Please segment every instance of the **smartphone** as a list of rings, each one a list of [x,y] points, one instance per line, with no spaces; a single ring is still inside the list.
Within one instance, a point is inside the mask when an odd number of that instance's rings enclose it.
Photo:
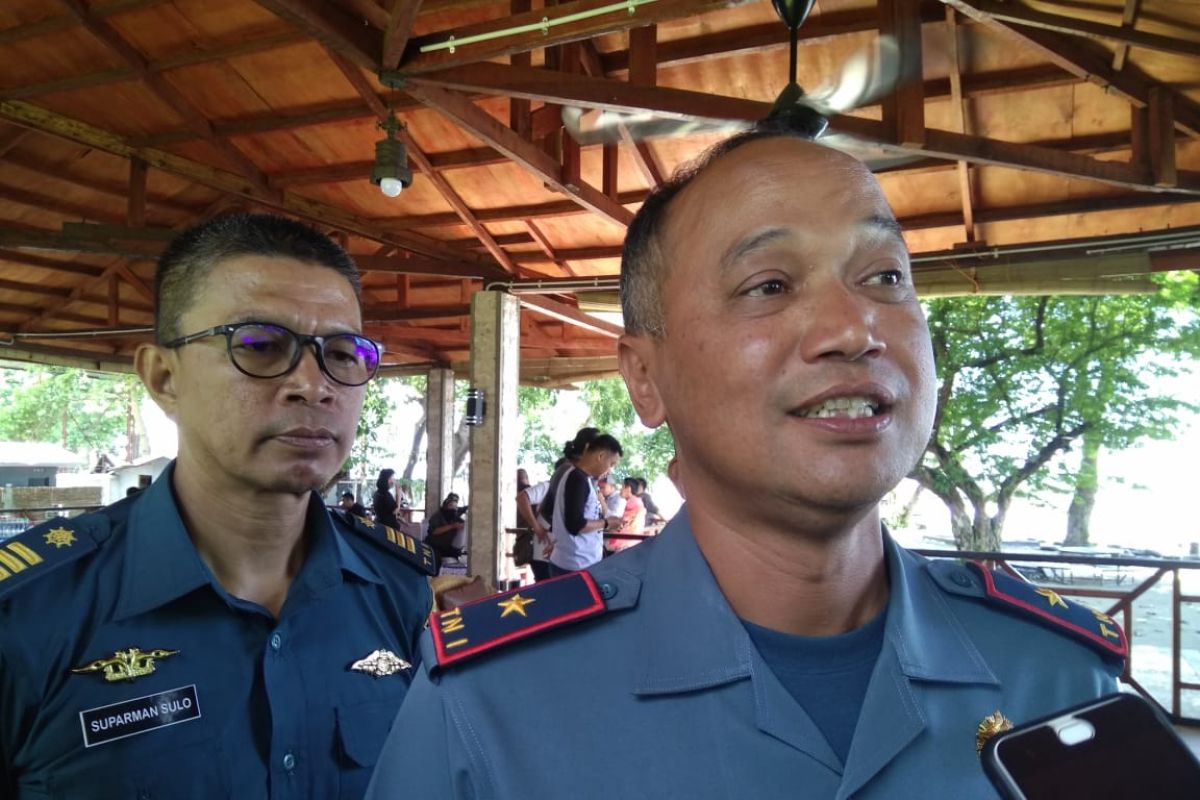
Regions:
[[[986,774],[1006,800],[1062,800],[1067,797],[1106,800],[1152,798],[1156,800],[1197,800],[1200,796],[1200,763],[1163,715],[1140,696],[1122,693],[1105,696],[1014,728],[989,740],[981,756]]]

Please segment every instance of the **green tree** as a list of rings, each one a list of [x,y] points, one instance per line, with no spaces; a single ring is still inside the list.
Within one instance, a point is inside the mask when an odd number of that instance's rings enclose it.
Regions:
[[[638,421],[624,382],[618,378],[604,380],[588,381],[582,386],[583,397],[590,410],[590,424],[614,435],[621,443],[624,451],[620,471],[641,477],[651,482],[666,473],[666,468],[675,451],[673,438],[668,427],[664,425],[652,430],[646,428]]]
[[[78,369],[54,367],[0,369],[0,391],[5,396],[0,408],[0,440],[57,442],[68,449],[78,453],[98,452],[136,457],[138,453],[128,453],[128,446],[137,433],[131,411],[142,399],[144,392],[139,381],[133,375],[113,375],[92,373]]]
[[[518,408],[522,426],[518,463],[522,465],[538,464],[549,473],[562,452],[562,443],[554,434],[550,422],[555,416],[561,390],[527,386],[519,386],[518,391]]]
[[[365,479],[369,478],[375,461],[388,450],[380,442],[381,433],[389,418],[395,410],[386,390],[386,379],[375,379],[367,384],[362,411],[356,431],[355,441],[350,454],[342,468],[342,475]]]
[[[1007,513],[1015,497],[1045,491],[1095,491],[1095,459],[1101,447],[1120,450],[1145,437],[1169,437],[1181,411],[1195,409],[1185,400],[1155,393],[1155,379],[1175,374],[1200,351],[1200,326],[1195,313],[1196,275],[1188,273],[1162,279],[1162,291],[1152,294],[1093,297],[972,297],[934,300],[927,311],[940,380],[934,428],[925,456],[911,476],[949,507],[954,538],[960,549],[997,550]],[[1077,443],[1084,444],[1085,458],[1081,469],[1069,467],[1061,457]]]

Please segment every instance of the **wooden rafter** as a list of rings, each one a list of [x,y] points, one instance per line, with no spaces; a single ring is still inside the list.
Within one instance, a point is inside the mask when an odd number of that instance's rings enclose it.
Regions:
[[[80,22],[71,15],[63,15],[0,31],[0,45],[8,44],[26,39],[44,36],[78,27]],[[90,8],[92,15],[98,18],[104,18],[114,15],[164,4],[170,0],[97,0]]]
[[[336,207],[292,193],[267,193],[240,176],[157,149],[132,146],[122,137],[87,124],[20,101],[0,101],[0,118],[126,158],[138,157],[154,168],[182,176],[204,186],[278,210],[290,213],[319,225],[332,225],[368,239],[390,244],[437,258],[467,262],[476,260],[425,237],[412,234],[381,234],[373,223]]]
[[[109,24],[91,13],[89,8],[80,0],[59,0],[91,34],[129,65],[147,88],[184,120],[186,124],[206,141],[244,176],[262,188],[266,188],[266,179],[254,163],[232,144],[216,135],[206,116],[177,89],[159,74],[148,69],[146,59],[139,53]]]
[[[627,112],[648,111],[685,118],[696,117],[752,121],[764,118],[771,105],[767,103],[676,89],[634,87],[622,82],[579,75],[560,75],[541,70],[490,64],[465,66],[412,78],[410,91],[414,94],[428,93],[434,85],[484,93],[514,94],[545,102]],[[1123,187],[1156,190],[1160,189],[1143,181],[1128,164],[1100,160],[1068,152],[933,129],[925,129],[923,146],[897,145],[894,152],[994,166],[1003,166],[1107,183]],[[885,142],[883,126],[879,121],[833,114],[830,118],[830,131],[845,133],[875,142]],[[1200,184],[1182,182],[1172,190],[1200,195]]]
[[[475,105],[465,96],[427,85],[414,86],[410,90],[413,95],[450,118],[474,135],[558,190],[580,205],[620,225],[627,225],[632,219],[632,213],[591,186],[581,182],[578,186],[569,186],[564,180],[561,166],[543,151],[523,139]]]
[[[6,125],[0,131],[0,159],[2,159],[26,137],[31,132],[25,129],[15,126],[10,126]]]
[[[951,114],[953,127],[960,133],[969,133],[968,122],[968,111],[961,87],[961,67],[958,46],[959,31],[957,21],[957,12],[947,5],[945,12],[948,45],[946,54],[949,70],[949,78],[951,89]],[[958,161],[956,167],[963,220],[964,238],[966,242],[973,243],[976,239],[976,233],[974,217],[974,188],[971,176],[970,166],[966,162]]]
[[[381,62],[382,67],[386,69],[396,69],[399,65],[423,0],[393,0],[384,35]]]
[[[473,232],[493,258],[509,272],[516,272],[516,267],[509,259],[507,254],[493,238],[490,233],[477,219],[461,197],[437,171],[405,128],[398,132],[406,147],[408,156],[460,218]],[[339,53],[327,48],[325,52],[380,120],[387,117],[390,112],[376,95],[361,71]]]
[[[1065,37],[1039,28],[1025,27],[1000,19],[977,7],[976,0],[941,0],[964,15],[1006,34],[1035,49],[1052,62],[1075,75],[1123,97],[1141,108],[1148,104],[1150,90],[1156,84],[1126,68],[1120,72],[1111,69],[1106,60]],[[1200,137],[1200,106],[1176,92],[1172,98],[1176,113],[1175,124],[1193,136]]]
[[[523,294],[519,296],[521,305],[539,313],[602,336],[617,338],[624,334],[624,328],[593,317],[581,311],[576,307],[554,300],[542,295]]]
[[[1121,25],[1122,29],[1132,29],[1135,22],[1138,11],[1140,0],[1125,0]],[[1128,56],[1130,45],[1126,43],[1118,43],[1112,61],[1112,69],[1118,73],[1122,70]]]
[[[919,147],[924,142],[925,120],[925,105],[923,77],[923,56],[921,22],[918,12],[920,0],[880,0],[878,7],[880,34],[891,38],[895,43],[898,54],[898,79],[894,88],[883,100],[882,123],[885,139],[898,145]]]
[[[381,55],[383,51],[383,35],[381,31],[362,24],[361,20],[337,4],[315,0],[256,0],[257,3],[316,39],[330,49],[336,51],[358,66],[373,71],[379,69]]]
[[[574,2],[558,4],[551,9],[538,9],[492,21],[441,31],[412,39],[400,68],[406,75],[463,64],[474,63],[536,49],[545,48],[622,31],[652,23],[698,15],[715,10],[739,5],[745,0],[663,0],[639,7],[631,14],[623,7],[603,15],[579,20],[570,24],[541,28],[543,18],[566,16],[611,5],[610,0],[574,0]],[[470,36],[527,26],[533,26],[532,32],[512,34],[481,42],[428,52],[421,52],[423,46],[446,42],[452,36],[460,40]]]
[[[55,272],[59,272],[95,277],[102,273],[103,268],[98,266],[91,266],[74,262],[62,261],[12,250],[0,250],[0,262],[8,262]]]

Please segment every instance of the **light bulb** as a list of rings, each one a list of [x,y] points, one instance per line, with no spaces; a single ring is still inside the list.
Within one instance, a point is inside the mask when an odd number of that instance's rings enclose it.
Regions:
[[[389,198],[397,197],[403,189],[403,183],[399,179],[392,177],[386,177],[381,180],[379,185],[382,193]]]

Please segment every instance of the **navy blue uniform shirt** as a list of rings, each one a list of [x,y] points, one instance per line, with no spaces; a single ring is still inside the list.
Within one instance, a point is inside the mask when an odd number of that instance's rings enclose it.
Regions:
[[[276,620],[265,608],[227,594],[201,560],[184,527],[171,488],[172,467],[145,492],[92,515],[48,522],[0,546],[0,796],[7,798],[171,798],[321,798],[360,798],[419,659],[417,643],[432,602],[427,578],[421,571],[428,549],[399,534],[330,515],[313,493],[306,522],[311,547]]]
[[[1115,690],[1126,641],[1113,621],[1071,601],[959,563],[927,561],[884,538],[890,593],[882,639],[846,759],[837,755],[807,712],[771,671],[722,593],[693,537],[685,509],[658,535],[589,569],[440,613],[421,642],[427,657],[389,737],[368,794],[369,800],[574,798],[604,800],[647,798],[790,800],[923,800],[996,798],[975,751],[978,726],[996,711],[1016,724]]]

